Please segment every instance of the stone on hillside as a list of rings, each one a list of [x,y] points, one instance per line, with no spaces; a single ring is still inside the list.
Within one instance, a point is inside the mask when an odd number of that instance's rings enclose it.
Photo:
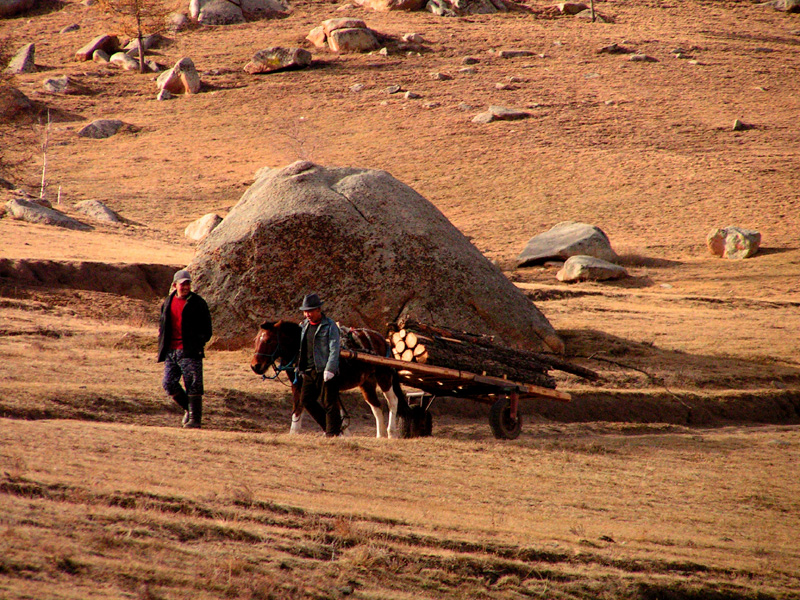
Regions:
[[[777,10],[778,10],[790,13],[795,12],[795,13],[800,12],[800,0],[775,0],[772,2],[766,4],[771,4]]]
[[[191,0],[189,5],[190,17],[199,23],[205,25],[226,25],[231,24],[244,23],[245,19],[240,5],[231,2],[227,0]]]
[[[630,55],[629,60],[633,62],[658,62],[658,59],[648,55],[639,53],[635,53]]]
[[[101,64],[107,64],[110,60],[110,56],[104,51],[98,48],[93,54],[92,58],[93,62]]]
[[[168,14],[165,18],[165,26],[168,31],[176,33],[189,28],[191,24],[189,17],[184,12],[176,11]]]
[[[281,0],[241,0],[242,11],[246,19],[260,19],[281,18],[287,16],[291,13],[291,9],[288,3]]]
[[[352,18],[336,18],[323,21],[321,25],[325,36],[329,36],[332,31],[339,29],[345,29],[356,28],[367,29],[367,25],[362,19]]]
[[[613,250],[606,234],[598,227],[583,223],[567,221],[556,225],[546,232],[536,235],[530,240],[517,258],[517,266],[522,267],[539,264],[552,259],[565,259],[577,255],[587,255],[611,262],[618,260],[617,254]]]
[[[66,75],[61,75],[63,76],[45,79],[42,84],[45,91],[55,94],[65,94],[69,95],[74,94],[83,94],[87,92],[86,88],[74,82],[71,78]]]
[[[0,120],[12,120],[22,113],[29,111],[33,108],[33,104],[27,96],[17,89],[7,84],[0,82]]]
[[[492,105],[484,112],[473,118],[472,122],[479,123],[488,123],[500,120],[517,120],[530,117],[530,113],[526,111],[494,105]]]
[[[175,97],[172,93],[165,89],[161,89],[157,95],[157,100],[160,101],[169,100],[175,98]]]
[[[415,44],[419,45],[424,43],[424,38],[421,34],[412,32],[404,34],[401,38],[404,43],[411,44]]]
[[[35,43],[30,43],[23,46],[13,57],[4,71],[10,74],[19,74],[36,72],[35,59]]]
[[[629,276],[625,268],[610,262],[590,256],[584,255],[577,255],[569,257],[556,275],[557,279],[564,282],[585,281],[599,281],[613,279],[617,279]]]
[[[590,20],[594,17],[595,22],[602,23],[611,23],[614,21],[610,17],[603,15],[596,11],[595,11],[593,16],[591,10],[587,8],[587,9],[580,12],[574,15],[576,19]]]
[[[473,14],[493,14],[499,12],[508,12],[508,6],[501,0],[428,0],[425,6],[426,10],[438,16],[452,17],[463,16]]]
[[[414,11],[419,10],[425,5],[425,0],[356,0],[356,4],[373,11],[384,12],[400,10],[407,11]]]
[[[119,50],[119,41],[116,36],[108,35],[99,35],[75,53],[75,59],[81,61],[87,61],[91,60],[95,51],[99,49],[105,51],[110,56]]]
[[[35,0],[0,0],[0,18],[5,17],[9,17],[26,11],[32,8],[36,4]]]
[[[122,120],[108,119],[98,119],[83,127],[79,132],[78,130],[78,136],[96,139],[102,139],[110,137],[116,134],[124,124]]]
[[[6,212],[11,218],[28,222],[57,226],[69,229],[87,231],[92,229],[91,227],[58,211],[21,198],[14,198],[6,203]]]
[[[376,36],[370,29],[358,28],[334,29],[328,37],[328,44],[331,51],[343,53],[366,52],[372,51],[378,49],[380,45]]]
[[[707,237],[706,242],[710,252],[714,255],[731,259],[743,259],[748,258],[756,254],[760,248],[761,238],[760,231],[744,229],[733,226],[726,227],[712,230]]]
[[[202,86],[199,75],[192,60],[188,56],[181,59],[170,69],[161,74],[157,79],[157,85],[159,89],[166,90],[173,94],[189,94],[198,93]]]
[[[59,34],[65,34],[80,30],[80,25],[76,23],[73,23],[62,28],[59,32]]]
[[[96,200],[86,200],[75,204],[73,209],[91,218],[96,221],[107,223],[118,224],[122,222],[122,220],[117,213],[106,206],[103,202]]]
[[[186,227],[185,232],[185,237],[190,240],[195,241],[200,241],[204,238],[224,220],[214,213],[209,213],[196,220]]]
[[[312,61],[312,54],[307,50],[299,48],[272,47],[256,52],[253,56],[250,61],[243,69],[250,74],[267,73],[283,70],[294,70],[308,67]]]
[[[128,71],[139,70],[139,64],[138,60],[133,58],[125,52],[116,52],[109,59],[109,63],[113,65]]]
[[[589,9],[590,7],[584,3],[580,2],[566,2],[556,5],[560,13],[570,15],[575,15],[581,12]]]
[[[610,44],[601,48],[597,51],[598,53],[619,54],[628,54],[633,53],[633,50],[622,45],[615,43]]]
[[[142,44],[146,54],[148,50],[159,47],[164,38],[159,34],[152,34],[143,37]],[[122,50],[132,58],[138,58],[139,54],[139,42],[138,38],[133,38]]]
[[[384,171],[352,168],[327,168],[301,160],[256,180],[218,227],[201,242],[190,267],[198,290],[212,306],[215,330],[222,343],[249,344],[263,318],[298,320],[302,295],[314,291],[323,297],[327,314],[346,325],[370,327],[385,333],[387,324],[405,316],[448,327],[496,335],[499,342],[526,349],[563,351],[563,343],[545,317],[432,203]]]
[[[503,58],[513,58],[533,56],[534,52],[528,50],[514,49],[505,49],[498,52],[498,57]]]
[[[315,47],[320,48],[326,48],[326,35],[323,26],[320,25],[312,29],[306,37],[306,41],[307,40],[312,43]]]

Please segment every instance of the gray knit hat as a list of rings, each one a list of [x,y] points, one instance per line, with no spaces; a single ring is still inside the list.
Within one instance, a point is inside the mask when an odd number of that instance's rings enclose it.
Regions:
[[[178,284],[184,281],[192,282],[191,274],[186,270],[180,270],[175,273],[173,280],[173,284],[177,285]]]

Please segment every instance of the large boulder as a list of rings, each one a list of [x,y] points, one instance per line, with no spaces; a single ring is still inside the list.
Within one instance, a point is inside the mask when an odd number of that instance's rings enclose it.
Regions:
[[[26,11],[32,8],[35,4],[35,0],[0,0],[0,18],[12,16]]]
[[[202,87],[202,83],[193,61],[188,56],[181,59],[170,69],[161,74],[157,79],[157,85],[160,90],[165,90],[173,94],[189,94],[198,93]]]
[[[73,208],[77,211],[89,217],[94,220],[111,224],[120,224],[122,221],[118,214],[102,202],[98,200],[85,200],[75,204]]]
[[[304,160],[280,169],[274,169],[256,180],[218,227],[200,243],[190,269],[200,292],[210,303],[219,340],[229,348],[250,343],[259,323],[266,318],[301,319],[299,309],[304,293],[317,292],[323,297],[327,314],[346,325],[369,327],[385,333],[388,325],[404,317],[453,328],[495,335],[499,342],[521,349],[563,351],[562,341],[542,313],[425,198],[384,171],[353,168],[326,168]]]
[[[607,261],[614,262],[618,260],[618,256],[613,250],[606,234],[598,227],[583,223],[567,221],[556,225],[546,232],[536,235],[530,240],[517,258],[517,266],[522,267],[540,264],[550,260],[565,260],[572,256],[581,255],[587,255]]]
[[[22,198],[13,198],[5,204],[7,214],[14,219],[34,223],[57,226],[69,229],[84,231],[88,231],[92,229],[91,227],[58,211],[27,200]]]

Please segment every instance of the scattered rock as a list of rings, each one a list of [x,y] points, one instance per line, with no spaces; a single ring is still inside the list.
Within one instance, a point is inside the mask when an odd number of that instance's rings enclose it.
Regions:
[[[191,21],[186,13],[177,11],[168,14],[165,18],[165,25],[167,30],[176,33],[187,29],[191,25]]]
[[[478,58],[470,56],[465,56],[467,57],[462,58],[462,64],[467,65],[472,65],[477,64],[481,61]]]
[[[36,72],[35,59],[35,43],[30,43],[23,46],[14,56],[10,61],[5,69],[5,73],[16,74],[31,73]]]
[[[385,89],[386,93],[390,95],[395,94],[401,91],[402,90],[401,86],[397,85],[390,85]]]
[[[189,94],[198,93],[202,86],[199,75],[192,60],[188,57],[184,57],[177,62],[173,67],[159,76],[157,80],[157,86],[161,89],[165,89],[173,94]]]
[[[326,48],[326,43],[327,37],[325,33],[322,24],[312,29],[306,37],[306,41],[307,40],[312,43],[315,47],[320,48]]]
[[[124,122],[120,120],[110,119],[98,119],[87,125],[78,131],[78,136],[96,139],[104,139],[112,136],[118,133]]]
[[[598,53],[619,54],[629,54],[634,52],[633,50],[624,46],[620,45],[616,43],[611,44],[601,48],[597,51]]]
[[[164,39],[160,34],[152,34],[144,37],[142,43],[146,54],[148,50],[159,47]],[[138,38],[134,38],[124,47],[124,51],[133,58],[138,58],[139,54],[139,42]]]
[[[441,103],[436,101],[430,101],[422,104],[423,108],[428,109],[433,109],[441,107]]]
[[[323,21],[321,25],[324,35],[329,36],[331,32],[340,29],[350,29],[354,28],[359,29],[366,29],[368,28],[366,24],[362,19],[352,18],[336,18]]]
[[[353,168],[326,168],[307,161],[299,161],[256,180],[222,222],[200,244],[189,268],[198,291],[207,299],[214,318],[215,333],[223,342],[249,344],[263,316],[295,319],[304,290],[318,290],[323,296],[328,314],[350,326],[366,326],[385,332],[386,324],[403,317],[414,317],[443,326],[495,335],[498,342],[513,347],[561,352],[564,346],[552,326],[524,294],[465,237],[432,203],[385,171]]]
[[[473,75],[477,73],[476,69],[472,67],[463,67],[458,70],[458,74],[459,73],[467,75]]]
[[[255,53],[248,64],[243,69],[250,74],[269,73],[277,71],[302,69],[308,67],[312,61],[312,54],[307,50],[300,48],[271,47],[266,49],[261,50]]]
[[[399,10],[406,11],[413,11],[420,10],[425,3],[425,0],[356,0],[356,4],[370,10],[381,12],[395,11]]]
[[[170,92],[166,89],[161,89],[157,95],[156,99],[159,101],[169,100],[175,98],[175,96]]]
[[[123,222],[117,213],[109,208],[102,202],[98,200],[86,200],[75,204],[73,209],[97,221],[118,224]]]
[[[590,7],[584,3],[580,2],[565,2],[556,5],[561,14],[571,15],[575,15],[583,11],[590,9]]]
[[[434,72],[430,74],[431,79],[441,81],[453,80],[453,76],[447,73],[438,72]]]
[[[109,63],[113,65],[128,71],[139,70],[139,61],[133,58],[124,52],[116,52],[109,59]]]
[[[110,57],[104,50],[98,49],[93,53],[92,60],[93,62],[101,64],[106,64],[110,62]]]
[[[508,7],[503,0],[428,0],[425,6],[426,10],[438,16],[453,17],[463,16],[473,14],[493,14],[499,12],[508,12]]]
[[[629,58],[630,61],[635,62],[657,62],[659,61],[655,58],[646,54],[634,53]]]
[[[777,10],[789,13],[796,12],[794,13],[800,12],[800,0],[773,0],[770,2],[766,2],[762,4],[771,6]]]
[[[9,17],[26,11],[32,8],[35,4],[35,0],[0,0],[0,18],[5,17]]]
[[[535,53],[527,50],[513,49],[508,49],[506,50],[502,50],[497,53],[498,57],[503,58],[513,58],[531,56]]]
[[[200,241],[206,237],[209,233],[221,223],[224,220],[215,213],[209,213],[196,220],[186,227],[185,232],[185,237],[190,240],[195,241]]]
[[[63,27],[59,32],[61,34],[65,34],[70,33],[76,31],[80,29],[80,25],[76,23]]]
[[[590,256],[584,255],[576,255],[567,259],[560,271],[556,275],[557,279],[564,282],[587,281],[599,281],[613,279],[617,279],[629,276],[625,268],[607,261]]]
[[[260,19],[266,19],[283,18],[289,15],[293,11],[286,0],[241,0],[241,7],[244,15],[247,19],[251,20],[255,18]]]
[[[91,227],[58,211],[21,198],[14,198],[6,203],[6,212],[11,218],[28,222],[57,226],[69,229],[84,231],[88,231],[92,229]]]
[[[110,56],[119,50],[119,41],[117,36],[109,35],[100,35],[76,52],[75,59],[81,61],[87,61],[91,60],[95,51],[99,49],[105,51]]]
[[[606,234],[598,227],[583,223],[567,221],[557,224],[547,231],[531,238],[517,258],[517,267],[524,267],[539,264],[552,259],[567,259],[572,256],[586,255],[612,262],[618,260],[617,254],[613,250]]]
[[[464,102],[462,102],[458,104],[456,108],[464,112],[470,111],[474,108],[472,106]]]
[[[225,25],[243,23],[245,19],[241,4],[235,4],[227,0],[190,0],[189,6],[190,16],[196,22],[203,25]]]
[[[595,10],[594,15],[594,21],[600,23],[613,23],[613,19],[605,15],[601,14]],[[591,9],[586,9],[574,15],[576,19],[590,20],[591,21],[593,17]]]
[[[736,260],[748,258],[756,254],[760,248],[761,238],[760,232],[753,230],[748,230],[733,226],[726,227],[712,230],[707,237],[706,243],[709,250],[713,255]]]
[[[380,47],[380,43],[372,30],[364,28],[345,28],[333,30],[327,38],[328,45],[331,51],[342,53],[369,52],[376,50]]]
[[[55,94],[82,94],[87,93],[87,88],[76,83],[69,77],[66,75],[61,75],[63,76],[45,79],[42,84],[45,91]]]
[[[17,89],[7,84],[0,82],[0,120],[11,121],[21,114],[29,111],[33,108],[33,104],[27,96]]]
[[[495,84],[495,89],[502,91],[506,91],[515,90],[519,87],[511,83],[505,82],[500,82]]]
[[[421,34],[417,33],[406,33],[401,38],[403,42],[410,44],[415,44],[419,45],[424,43],[424,38]]]
[[[733,131],[742,131],[753,128],[752,127],[752,126],[745,123],[739,119],[738,118],[734,120],[732,127]]]
[[[360,83],[358,83],[353,85],[349,88],[351,92],[356,93],[363,91],[365,89],[365,85]]]
[[[500,120],[517,120],[526,118],[530,116],[530,113],[521,110],[493,105],[489,106],[488,110],[475,116],[472,120],[472,122],[479,123],[488,123]]]
[[[406,100],[411,99],[417,99],[421,98],[421,95],[417,93],[411,91],[407,91],[404,96]]]

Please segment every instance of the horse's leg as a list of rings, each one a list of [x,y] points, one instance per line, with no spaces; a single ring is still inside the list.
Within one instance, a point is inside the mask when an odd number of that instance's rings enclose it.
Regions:
[[[378,398],[374,381],[366,380],[360,387],[364,399],[370,406],[376,422],[376,437],[379,438],[388,436],[383,412],[380,401]]]
[[[300,389],[300,385],[292,383],[292,394],[293,408],[291,418],[290,434],[299,434],[302,430],[302,422],[304,411],[304,407],[301,398]]]
[[[386,399],[389,409],[389,420],[387,429],[388,437],[393,438],[398,437],[397,424],[398,410],[404,415],[408,414],[404,407],[407,407],[407,401],[398,380],[395,372],[390,370],[382,370],[376,373],[376,379]]]

